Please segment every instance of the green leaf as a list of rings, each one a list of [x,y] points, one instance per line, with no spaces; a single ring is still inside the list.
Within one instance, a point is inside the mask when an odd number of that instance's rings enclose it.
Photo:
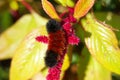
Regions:
[[[9,68],[7,66],[7,68],[3,66],[0,65],[0,80],[8,80],[9,72]]]
[[[22,39],[26,36],[29,32],[37,27],[42,26],[40,25],[45,25],[47,21],[45,18],[43,18],[36,13],[34,12],[31,14],[24,15],[23,17],[22,17],[13,25],[8,29],[1,34],[0,37],[0,46],[1,44],[0,49],[0,60],[11,58],[13,56],[14,52],[18,46],[20,44],[21,44]]]
[[[47,44],[37,42],[35,39],[37,36],[41,35],[45,35],[47,34],[46,29],[46,27],[44,26],[40,26],[40,27],[34,30],[29,34],[28,34],[19,46],[15,52],[15,56],[14,54],[10,70],[10,80],[27,80],[31,78],[37,73],[45,67],[44,62],[45,53],[47,49]]]
[[[89,53],[86,47],[84,47],[82,51],[79,59],[78,72],[78,76],[80,80],[111,80],[111,73],[99,64]]]
[[[103,22],[97,21],[90,13],[88,14],[87,14],[86,18],[82,19],[82,23],[83,27],[86,32],[87,35],[85,39],[85,42],[92,56],[101,64],[106,68],[113,72],[120,74],[120,48],[119,48],[117,39],[114,33],[108,25],[101,23]]]
[[[13,20],[10,12],[8,11],[3,11],[5,12],[0,12],[0,32],[1,32],[5,30],[11,25],[13,24]]]
[[[71,0],[55,0],[55,1],[60,3],[61,4],[66,7],[66,6],[73,7],[74,6],[74,2]]]

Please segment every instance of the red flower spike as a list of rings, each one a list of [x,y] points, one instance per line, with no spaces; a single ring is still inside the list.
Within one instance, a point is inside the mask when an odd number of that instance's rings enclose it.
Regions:
[[[47,80],[60,80],[60,75],[63,62],[66,51],[66,49],[61,56],[60,54],[60,58],[57,64],[56,65],[56,66],[49,68],[49,74],[47,76]]]
[[[80,41],[78,37],[75,36],[75,33],[71,23],[76,23],[77,21],[73,16],[74,9],[73,8],[69,8],[69,13],[68,18],[67,16],[64,20],[63,18],[63,25],[62,26],[66,33],[68,44],[74,45],[78,45],[79,41]]]
[[[48,37],[44,36],[37,36],[35,39],[39,42],[48,43]]]

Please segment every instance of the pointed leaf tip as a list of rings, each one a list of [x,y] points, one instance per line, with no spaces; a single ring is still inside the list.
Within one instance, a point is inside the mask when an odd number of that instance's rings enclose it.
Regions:
[[[42,5],[44,10],[51,18],[60,20],[60,18],[55,10],[55,9],[51,3],[47,0],[42,0]]]
[[[90,10],[93,5],[95,1],[96,0],[78,0],[78,1],[75,6],[74,15],[75,18],[78,19],[84,16],[85,14],[86,16],[86,13]]]

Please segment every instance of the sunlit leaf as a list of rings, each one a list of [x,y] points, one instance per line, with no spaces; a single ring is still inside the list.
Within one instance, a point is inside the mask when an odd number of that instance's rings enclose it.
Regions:
[[[60,21],[60,18],[56,12],[52,4],[47,0],[42,0],[42,5],[44,10],[51,18],[55,19],[59,19]]]
[[[60,3],[61,4],[66,7],[66,6],[73,7],[74,6],[74,2],[71,0],[55,0],[55,1]]]
[[[31,80],[41,80],[39,79],[43,80],[46,80],[46,77],[41,74],[43,73],[39,73],[35,75]]]
[[[62,69],[62,71],[66,71],[70,65],[70,63],[68,55],[66,53],[65,58],[63,62]]]
[[[111,80],[111,75],[110,71],[109,71],[99,64],[89,53],[86,47],[83,48],[85,49],[83,49],[79,59],[78,72],[79,76],[78,74],[80,80]]]
[[[95,12],[95,15],[97,19],[101,20],[115,28],[116,30],[120,30],[119,19],[120,19],[120,15],[114,13],[108,12]],[[118,39],[119,41],[120,39],[120,31],[115,31],[116,35]],[[102,16],[102,17],[101,18],[101,16]]]
[[[47,20],[39,16],[37,13],[33,12],[34,13],[25,15],[18,20],[15,24],[5,31],[0,35],[0,46],[1,44],[0,49],[0,60],[10,58],[13,56],[14,52],[18,46],[21,42],[22,40],[26,35],[27,34],[32,30],[37,27],[42,26],[40,25],[45,25],[47,21]]]
[[[17,1],[10,1],[10,6],[12,10],[18,10],[19,7]]]
[[[111,77],[111,72],[109,71],[98,63],[92,56],[90,59],[89,65],[87,67],[86,75],[84,79],[85,80],[112,80]]]
[[[86,14],[90,9],[93,5],[95,1],[96,0],[78,0],[78,1],[75,6],[74,16],[77,20],[78,19],[84,16],[85,14],[86,16]]]
[[[114,33],[108,25],[104,24],[103,23],[96,20],[93,16],[94,15],[89,14],[85,17],[87,18],[85,19],[86,18],[82,19],[82,23],[84,30],[85,28],[86,33],[87,37],[86,35],[85,42],[90,52],[94,58],[106,68],[113,72],[120,74],[120,49],[118,45],[118,42]]]
[[[40,26],[40,27],[31,32],[29,35],[27,35],[18,48],[15,52],[15,56],[14,54],[10,70],[10,80],[27,80],[31,78],[37,73],[45,67],[44,62],[45,53],[47,48],[47,44],[37,42],[35,39],[38,35],[44,35],[48,34],[46,32],[46,28],[44,26]]]

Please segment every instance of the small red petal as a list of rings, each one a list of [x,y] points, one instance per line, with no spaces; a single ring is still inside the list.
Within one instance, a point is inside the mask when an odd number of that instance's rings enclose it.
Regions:
[[[78,45],[78,44],[80,41],[81,40],[77,37],[73,35],[71,36],[69,36],[68,39],[68,43],[72,45]]]
[[[64,23],[69,22],[70,22],[69,17],[68,17],[64,19],[63,20]]]
[[[69,16],[70,22],[76,23],[78,21],[71,15]]]
[[[70,30],[71,28],[71,24],[68,22],[66,22],[63,26],[64,30]]]
[[[74,8],[70,7],[68,7],[70,14],[73,14],[74,12]]]
[[[35,39],[39,42],[48,43],[48,37],[44,36],[37,36]]]

